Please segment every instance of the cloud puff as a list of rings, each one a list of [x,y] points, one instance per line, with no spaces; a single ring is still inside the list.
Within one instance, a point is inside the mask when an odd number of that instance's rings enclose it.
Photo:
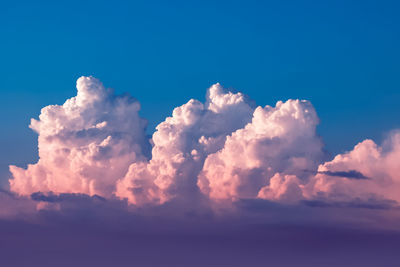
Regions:
[[[100,81],[92,77],[80,77],[77,82],[77,96],[69,99],[62,105],[51,105],[42,109],[39,120],[32,119],[30,126],[38,135],[39,162],[24,169],[14,166],[9,166],[13,177],[10,181],[11,190],[21,195],[28,195],[37,191],[61,193],[82,193],[90,195],[98,194],[104,196],[111,196],[115,189],[115,184],[118,179],[124,176],[129,166],[132,162],[144,160],[144,156],[149,145],[145,135],[145,129],[147,122],[138,115],[141,104],[128,95],[116,96],[112,90],[106,90]]]
[[[146,121],[139,116],[140,103],[128,95],[115,95],[112,90],[104,88],[100,81],[92,77],[80,77],[77,82],[77,96],[70,98],[62,105],[51,105],[42,109],[39,120],[32,120],[30,127],[39,134],[39,160],[36,164],[28,165],[27,169],[11,166],[10,189],[18,195],[31,196],[45,208],[59,205],[60,195],[70,194],[98,196],[110,199],[119,198],[137,206],[158,206],[172,201],[195,207],[199,203],[236,202],[245,199],[262,199],[275,202],[294,203],[298,202],[324,206],[328,203],[356,203],[363,202],[370,206],[376,203],[392,203],[400,200],[400,132],[395,132],[380,147],[369,139],[360,143],[350,152],[337,156],[332,160],[324,163],[325,155],[321,138],[315,133],[319,120],[311,103],[304,100],[279,101],[275,106],[256,107],[244,94],[226,91],[218,83],[208,89],[205,103],[193,99],[173,110],[172,115],[159,124],[150,141],[145,133]]]
[[[198,183],[202,192],[216,199],[229,199],[262,197],[270,199],[291,198],[298,198],[301,193],[299,188],[301,177],[302,169],[315,169],[323,155],[322,148],[322,143],[315,130],[318,120],[316,113],[310,102],[297,100],[289,100],[285,102],[278,102],[275,107],[266,106],[265,108],[258,107],[254,112],[252,122],[228,136],[223,148],[219,151],[207,157]],[[297,175],[299,178],[290,175]]]
[[[250,103],[242,93],[235,94],[224,90],[219,84],[214,84],[208,91],[205,104],[193,99],[181,106],[174,109],[171,117],[166,118],[166,120],[158,125],[152,139],[153,143],[152,156],[150,162],[138,162],[131,165],[126,176],[118,182],[116,195],[122,198],[127,198],[131,203],[140,204],[152,202],[162,203],[174,197],[189,197],[197,193],[197,176],[203,167],[204,161],[209,154],[217,152],[223,147],[227,136],[236,130],[242,128],[250,122],[253,109]]]
[[[323,196],[331,200],[344,200],[359,199],[363,200],[374,199],[387,199],[400,201],[400,132],[393,132],[381,146],[379,146],[371,140],[366,140],[356,145],[352,151],[342,154],[336,156],[332,161],[326,162],[318,167],[318,173],[312,177],[308,186],[311,191],[310,197],[317,196]],[[337,175],[338,173],[343,175]]]

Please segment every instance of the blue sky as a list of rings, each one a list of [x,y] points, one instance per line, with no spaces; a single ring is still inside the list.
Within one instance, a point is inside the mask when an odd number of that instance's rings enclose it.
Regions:
[[[101,1],[37,1],[11,1],[3,3],[0,11],[1,53],[0,111],[3,115],[0,136],[0,175],[5,177],[8,164],[23,165],[37,160],[36,136],[28,127],[30,118],[38,116],[42,107],[51,104],[61,104],[68,98],[75,95],[75,80],[82,75],[92,75],[102,80],[107,87],[115,88],[118,93],[129,92],[141,102],[143,116],[149,120],[149,132],[178,106],[193,98],[203,100],[207,87],[219,81],[223,86],[245,92],[260,105],[274,105],[276,101],[297,98],[311,100],[321,120],[319,130],[329,150],[334,154],[350,149],[358,142],[366,138],[372,138],[379,142],[385,133],[400,126],[400,90],[399,72],[400,68],[400,28],[399,5],[397,1]]]

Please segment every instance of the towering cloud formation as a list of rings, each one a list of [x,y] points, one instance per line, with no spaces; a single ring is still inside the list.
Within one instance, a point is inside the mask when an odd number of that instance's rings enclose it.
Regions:
[[[32,119],[30,127],[39,134],[38,145],[40,158],[38,164],[30,165],[26,170],[13,166],[9,166],[14,178],[10,180],[11,190],[22,195],[27,195],[39,191],[45,192],[50,191],[57,193],[81,193],[93,195],[111,196],[115,189],[115,184],[118,179],[124,176],[131,162],[145,159],[144,155],[149,146],[145,136],[146,121],[140,118],[138,114],[141,105],[129,95],[115,96],[113,91],[105,89],[99,80],[91,77],[80,77],[77,82],[77,96],[67,100],[62,106],[56,105],[48,106],[42,109],[39,121]]]
[[[318,122],[318,118],[311,104],[306,101],[290,100],[284,103],[279,101],[275,108],[268,106],[264,108],[258,107],[254,112],[252,121],[242,129],[238,130],[228,137],[223,149],[209,156],[206,160],[199,182],[200,189],[212,198],[221,199],[250,198],[261,197],[274,199],[284,197],[287,188],[297,187],[298,179],[284,174],[301,174],[303,170],[314,170],[322,156],[322,143],[316,135],[315,129]],[[297,198],[299,194],[292,194],[292,198]],[[291,187],[286,183],[292,183]],[[274,180],[270,180],[274,175]],[[275,192],[270,194],[271,190]]]
[[[216,84],[208,90],[206,103],[203,104],[196,100],[191,100],[187,103],[174,109],[172,117],[167,117],[165,121],[158,125],[152,139],[154,144],[152,151],[152,159],[148,162],[141,162],[132,164],[125,178],[118,182],[117,189],[117,197],[128,198],[131,203],[140,204],[150,202],[162,203],[176,196],[188,197],[197,193],[197,177],[203,166],[206,156],[217,151],[223,147],[226,137],[234,131],[243,127],[251,120],[252,108],[250,104],[241,93],[234,94],[230,92],[225,92],[220,85]]]
[[[282,202],[295,202],[299,200],[352,201],[370,201],[374,199],[386,199],[400,201],[400,133],[395,133],[380,147],[370,140],[363,141],[350,152],[335,157],[332,161],[324,163],[323,145],[316,133],[318,118],[311,102],[298,100],[279,101],[276,106],[256,107],[243,94],[226,91],[217,83],[208,90],[205,104],[194,100],[174,109],[172,115],[159,124],[150,141],[145,134],[146,121],[138,116],[140,104],[128,95],[117,96],[92,77],[81,77],[77,82],[77,96],[66,101],[62,106],[54,105],[43,108],[39,120],[32,120],[30,127],[39,134],[39,162],[25,169],[9,166],[13,177],[10,181],[11,190],[20,195],[29,195],[36,192],[78,193],[125,199],[134,205],[161,204],[174,199],[184,201],[195,200],[202,197],[216,201],[234,201],[246,198],[258,198]]]

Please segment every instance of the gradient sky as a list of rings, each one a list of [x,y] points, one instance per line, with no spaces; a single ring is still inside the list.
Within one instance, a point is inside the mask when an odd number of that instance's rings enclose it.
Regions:
[[[400,239],[400,118],[400,49],[400,1],[307,1],[233,1],[71,1],[2,1],[0,8],[0,108],[2,127],[0,133],[0,266],[126,266],[332,266],[373,266],[398,267]],[[263,109],[236,91],[243,92],[260,106],[272,105]],[[106,90],[102,84],[115,89],[116,94]],[[149,120],[147,130],[140,117]],[[152,139],[147,138],[161,124]],[[164,119],[180,106],[170,119]],[[126,92],[140,101],[121,94]],[[142,108],[138,116],[137,107],[139,102]],[[311,102],[287,99],[305,99]]]
[[[235,89],[250,95],[260,105],[274,105],[276,101],[297,98],[311,100],[321,120],[318,130],[323,137],[329,151],[334,154],[349,150],[360,140],[371,138],[379,142],[387,131],[399,127],[400,97],[398,74],[400,70],[400,22],[398,1],[159,1],[34,1],[6,1],[0,9],[1,55],[0,111],[3,115],[0,136],[0,174],[5,177],[8,164],[24,165],[37,160],[36,135],[28,127],[30,118],[38,116],[41,108],[50,104],[62,104],[65,99],[75,95],[75,80],[82,75],[92,75],[101,79],[105,86],[115,88],[117,92],[129,92],[142,103],[142,115],[149,120],[149,133],[177,106],[192,98],[203,100],[207,88],[217,81],[225,87]]]

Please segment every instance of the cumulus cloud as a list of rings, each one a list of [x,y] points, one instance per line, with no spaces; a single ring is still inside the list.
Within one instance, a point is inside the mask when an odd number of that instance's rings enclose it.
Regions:
[[[158,125],[152,138],[153,144],[151,161],[134,163],[130,167],[126,176],[117,183],[117,196],[128,199],[132,203],[139,204],[152,202],[162,203],[174,197],[188,197],[198,192],[197,185],[197,177],[203,167],[204,161],[209,154],[214,153],[223,147],[226,137],[236,130],[241,128],[250,122],[253,109],[250,101],[241,93],[226,92],[219,84],[215,84],[208,90],[205,104],[193,99],[181,106],[174,109],[171,117],[166,118],[166,120]]]
[[[322,148],[322,143],[315,130],[318,120],[316,113],[310,102],[297,100],[289,100],[285,102],[278,102],[275,107],[266,106],[265,108],[258,107],[254,112],[251,123],[228,136],[223,148],[219,151],[207,157],[198,183],[201,190],[212,198],[221,199],[254,198],[258,196],[264,198],[272,199],[287,198],[295,198],[299,196],[302,177],[301,170],[308,169],[315,169],[323,155]],[[298,178],[290,175],[298,175]],[[289,189],[291,193],[285,191]]]
[[[146,121],[138,116],[138,112],[140,108],[140,103],[128,95],[116,96],[110,89],[105,89],[100,81],[92,77],[80,77],[77,82],[77,96],[69,99],[62,105],[51,105],[43,108],[38,120],[32,119],[30,127],[39,134],[38,141],[39,161],[25,169],[14,166],[9,166],[13,177],[10,181],[11,190],[21,195],[28,195],[37,191],[60,193],[81,193],[93,195],[111,196],[115,189],[115,184],[118,179],[124,176],[131,162],[144,160],[149,144],[145,134]]]
[[[44,262],[46,266],[78,266],[89,263],[96,266],[125,265],[134,262],[141,266],[164,266],[167,260],[177,266],[247,266],[254,262],[269,262],[275,266],[293,266],[302,259],[306,262],[317,262],[334,266],[350,264],[354,266],[371,266],[390,265],[398,260],[400,210],[398,205],[400,186],[400,132],[393,132],[381,146],[367,139],[346,153],[341,154],[326,162],[321,139],[316,133],[318,118],[311,102],[299,100],[279,101],[275,106],[257,107],[243,94],[229,92],[217,84],[208,89],[205,103],[193,99],[173,110],[172,115],[159,124],[151,138],[145,135],[146,121],[139,116],[140,103],[128,95],[116,95],[93,77],[81,77],[77,83],[78,94],[61,105],[54,105],[43,108],[38,120],[32,120],[30,127],[39,134],[39,161],[24,169],[11,165],[10,192],[0,188],[0,226],[2,261],[8,266],[22,266],[29,262]],[[287,258],[287,248],[295,254]],[[161,257],[151,257],[156,251]]]
[[[331,161],[326,162],[318,167],[318,173],[312,177],[308,186],[310,197],[317,196],[322,196],[332,200],[344,200],[359,199],[363,200],[374,199],[386,199],[400,201],[400,136],[400,132],[394,132],[384,142],[381,147],[371,140],[366,140],[356,145],[352,151],[338,155]],[[343,176],[339,178],[333,176]]]
[[[172,202],[195,207],[199,202],[212,203],[230,203],[248,199],[286,203],[307,203],[311,205],[325,205],[329,203],[392,203],[399,200],[400,182],[400,132],[395,132],[380,147],[371,140],[360,142],[352,151],[339,155],[327,163],[321,138],[315,133],[319,119],[311,103],[304,100],[278,101],[275,106],[256,107],[244,94],[227,91],[218,83],[208,89],[205,103],[193,99],[173,110],[172,115],[159,124],[151,138],[147,137],[145,131],[147,122],[139,116],[140,103],[128,95],[115,95],[113,90],[105,88],[100,81],[92,77],[80,77],[77,82],[77,95],[69,99],[62,105],[53,105],[43,108],[38,120],[32,119],[30,127],[39,134],[39,161],[25,169],[10,165],[12,176],[9,182],[11,191],[23,196],[30,196],[33,201],[40,203],[40,210],[60,206],[65,197],[86,195],[97,198],[126,200],[135,206],[157,206]]]

